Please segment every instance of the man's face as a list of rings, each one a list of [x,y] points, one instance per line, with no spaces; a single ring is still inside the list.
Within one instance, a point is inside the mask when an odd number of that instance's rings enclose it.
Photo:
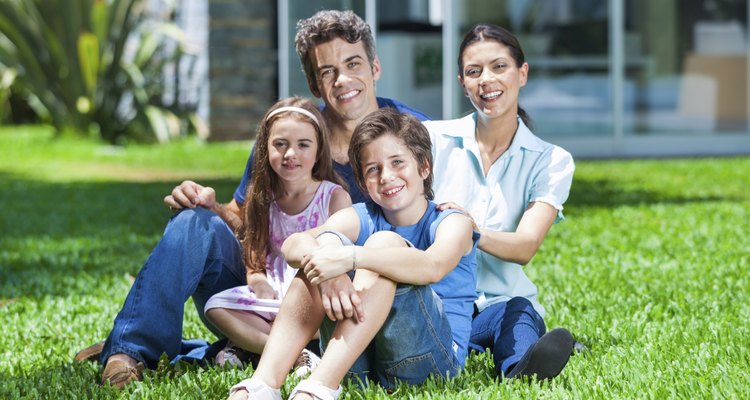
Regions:
[[[375,91],[375,82],[380,78],[380,67],[377,57],[370,66],[362,41],[353,44],[339,38],[316,46],[310,53],[314,70],[316,87],[310,85],[311,92],[325,102],[327,107],[327,113],[333,112],[334,116],[343,121],[358,121],[378,108]]]

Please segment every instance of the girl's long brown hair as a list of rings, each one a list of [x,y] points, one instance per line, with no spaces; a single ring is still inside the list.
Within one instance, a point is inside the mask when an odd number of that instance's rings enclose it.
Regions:
[[[268,110],[259,126],[256,138],[255,152],[252,177],[246,193],[244,208],[244,230],[240,235],[245,265],[249,272],[266,272],[267,257],[270,247],[269,216],[269,209],[277,194],[281,193],[282,185],[278,176],[271,167],[268,158],[268,141],[273,124],[283,118],[292,118],[298,121],[311,124],[315,128],[318,145],[316,162],[312,170],[312,178],[318,181],[327,180],[340,184],[341,180],[333,169],[332,161],[329,144],[329,131],[324,119],[317,106],[309,100],[301,97],[292,97],[278,101]],[[270,117],[267,117],[276,109],[289,106],[301,108],[310,112],[316,117],[317,122],[312,120],[307,116],[301,113],[293,111],[283,111]]]

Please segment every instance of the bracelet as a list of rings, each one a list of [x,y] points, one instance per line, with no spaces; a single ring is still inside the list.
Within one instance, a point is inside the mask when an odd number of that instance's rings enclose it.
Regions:
[[[356,246],[352,246],[352,271],[356,270],[357,268],[357,263],[356,250]]]

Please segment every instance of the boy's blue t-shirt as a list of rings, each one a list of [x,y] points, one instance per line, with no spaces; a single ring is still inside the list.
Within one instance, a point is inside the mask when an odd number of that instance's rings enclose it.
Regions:
[[[365,202],[369,199],[358,188],[351,164],[340,164],[334,161],[333,164],[334,169],[345,182],[353,203]],[[236,189],[233,196],[238,205],[242,206],[245,201],[245,196],[252,174],[255,150],[254,144],[250,154],[240,183]],[[408,113],[414,116],[421,121],[430,120],[426,115],[402,103],[392,99],[378,97],[377,101],[379,108],[390,107],[394,108],[403,113]],[[325,108],[323,104],[322,110]]]
[[[443,308],[450,323],[454,341],[458,347],[457,355],[462,366],[468,353],[468,344],[470,336],[474,302],[478,298],[475,290],[476,284],[476,261],[475,252],[480,233],[474,232],[473,237],[474,246],[469,254],[463,256],[455,268],[438,282],[430,286],[443,302]],[[372,202],[353,204],[360,220],[360,234],[354,244],[362,246],[373,233],[380,231],[392,231],[409,241],[416,249],[425,250],[434,243],[437,228],[444,218],[451,214],[460,211],[452,210],[438,211],[434,202],[430,201],[424,215],[417,224],[408,226],[393,226],[386,220],[381,207]]]

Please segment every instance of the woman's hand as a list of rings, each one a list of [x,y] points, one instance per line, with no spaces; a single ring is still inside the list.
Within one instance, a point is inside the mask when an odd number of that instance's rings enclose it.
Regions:
[[[346,246],[324,245],[313,250],[302,258],[301,265],[307,278],[312,284],[317,285],[328,280],[351,271],[354,267],[354,257],[357,246]]]
[[[471,215],[467,210],[455,203],[451,202],[445,202],[438,205],[437,208],[438,210],[443,211],[449,209],[454,209],[459,211],[463,213],[470,221],[472,225],[474,231],[481,232],[475,221]]]

